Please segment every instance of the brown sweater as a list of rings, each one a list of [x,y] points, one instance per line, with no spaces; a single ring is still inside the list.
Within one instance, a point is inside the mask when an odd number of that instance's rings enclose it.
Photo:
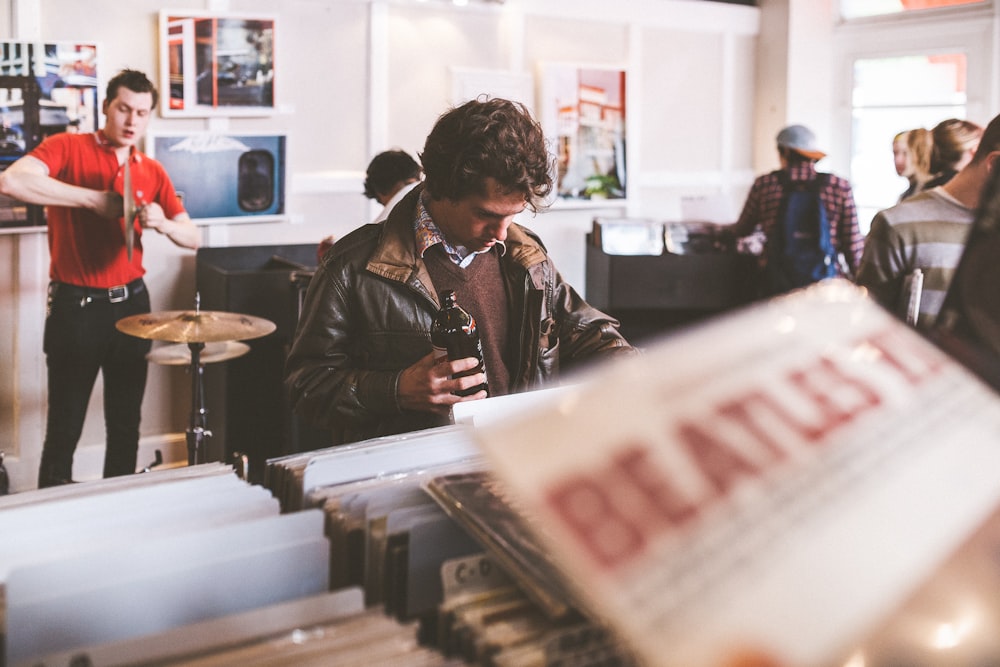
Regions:
[[[499,257],[495,248],[488,253],[477,256],[467,268],[463,269],[450,260],[440,244],[430,247],[423,257],[435,289],[439,294],[448,289],[454,289],[456,296],[456,303],[472,315],[476,323],[482,343],[490,396],[499,396],[509,393],[510,376],[506,360],[509,355],[508,343],[507,296],[499,265]]]

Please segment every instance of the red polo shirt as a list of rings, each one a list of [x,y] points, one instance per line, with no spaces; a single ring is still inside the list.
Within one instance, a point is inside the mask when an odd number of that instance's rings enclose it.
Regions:
[[[50,206],[46,209],[50,258],[50,278],[55,281],[96,288],[107,288],[128,283],[144,275],[141,225],[135,221],[135,242],[131,263],[128,259],[122,219],[109,220],[83,208]],[[30,153],[48,166],[49,176],[67,183],[97,190],[123,192],[123,169],[119,164],[113,148],[106,140],[102,132],[81,134],[62,133],[49,137]],[[133,148],[130,157],[130,169],[136,205],[158,202],[169,220],[185,211],[162,165]]]

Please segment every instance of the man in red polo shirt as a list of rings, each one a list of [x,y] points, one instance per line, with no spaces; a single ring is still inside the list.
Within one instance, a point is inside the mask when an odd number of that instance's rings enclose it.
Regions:
[[[98,372],[103,374],[107,446],[103,471],[105,477],[128,474],[136,471],[141,404],[146,381],[149,341],[119,333],[114,326],[120,318],[151,311],[144,280],[142,232],[151,229],[168,236],[178,246],[197,249],[201,231],[192,223],[162,166],[136,149],[158,100],[156,88],[142,72],[125,69],[109,81],[104,102],[105,127],[95,133],[53,135],[0,174],[0,193],[25,202],[46,206],[51,277],[44,342],[48,371],[48,420],[39,473],[39,488],[72,481],[73,456],[83,427],[89,401]],[[135,242],[130,258],[123,226],[124,163],[127,159],[135,202],[140,208],[133,226]]]

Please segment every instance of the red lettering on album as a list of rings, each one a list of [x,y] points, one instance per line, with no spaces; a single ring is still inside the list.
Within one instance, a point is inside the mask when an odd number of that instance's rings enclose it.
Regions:
[[[771,462],[776,462],[786,459],[787,451],[779,445],[772,431],[763,426],[760,422],[767,412],[783,423],[795,423],[794,419],[771,395],[759,390],[755,390],[737,400],[730,401],[721,405],[717,411],[719,416],[736,424],[749,433],[763,447]]]
[[[681,526],[697,516],[697,505],[682,497],[666,475],[663,475],[657,466],[649,461],[647,448],[635,446],[624,451],[615,459],[614,468],[618,476],[618,482],[624,484],[623,498],[627,507],[632,507],[635,511],[659,522],[672,526]],[[632,493],[637,494],[634,506],[628,497]]]
[[[547,502],[591,558],[603,568],[613,569],[642,553],[651,537],[671,526],[686,523],[695,517],[698,507],[681,496],[661,469],[648,460],[648,449],[636,445],[628,447],[617,456],[608,467],[589,476],[579,475],[563,480],[547,493]]]
[[[820,357],[815,365],[798,371],[793,371],[788,378],[790,384],[801,392],[818,411],[819,418],[813,425],[800,427],[800,432],[805,439],[811,442],[822,440],[831,432],[857,418],[860,414],[881,405],[881,399],[874,389],[859,379],[848,375],[829,357]]]
[[[915,344],[920,339],[914,340],[909,336],[903,336],[898,329],[887,329],[864,341],[876,348],[880,353],[880,360],[886,363],[911,385],[917,385],[942,370],[945,366],[946,357],[931,345]]]
[[[796,443],[781,439],[781,432],[798,434],[808,445],[826,442],[830,434],[884,403],[875,386],[848,372],[834,358],[822,356],[807,366],[788,371],[783,378],[785,390],[793,390],[798,410],[781,400],[783,394],[758,387],[741,396],[731,397],[706,412],[700,421],[680,420],[674,433],[677,442],[700,477],[680,486],[670,476],[679,472],[665,469],[649,459],[651,444],[623,442],[607,466],[564,479],[550,489],[546,501],[585,552],[602,568],[614,569],[641,554],[657,535],[693,523],[705,507],[731,494],[738,484],[763,477],[771,467],[785,460]],[[859,342],[858,347],[869,344],[880,352],[876,360],[913,386],[922,383],[945,366],[944,358],[890,329]],[[804,407],[811,417],[807,420],[800,414]]]
[[[641,531],[633,522],[633,518],[617,509],[612,497],[614,487],[607,484],[608,480],[601,480],[580,475],[563,481],[549,492],[547,501],[579,543],[598,564],[610,569],[641,552],[647,543]]]
[[[700,427],[690,423],[682,423],[679,429],[678,435],[687,452],[713,490],[715,496],[725,496],[742,479],[758,477],[762,472],[760,468],[730,445],[717,438]]]

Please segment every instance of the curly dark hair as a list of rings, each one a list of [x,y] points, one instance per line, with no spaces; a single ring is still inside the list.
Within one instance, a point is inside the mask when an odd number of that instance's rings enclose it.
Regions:
[[[974,157],[973,161],[977,163],[981,162],[987,158],[989,154],[1000,149],[1000,114],[991,120],[984,130],[978,147]]]
[[[386,195],[397,182],[420,178],[421,170],[416,161],[405,151],[395,149],[381,152],[373,158],[368,166],[364,183],[364,195],[370,199],[377,199],[379,195]]]
[[[500,98],[469,101],[441,115],[426,140],[423,152],[419,154],[425,174],[425,187],[433,199],[459,200],[470,195],[485,195],[485,179],[494,178],[505,193],[523,192],[529,209],[536,211],[541,208],[552,189],[553,158],[548,152],[542,130],[523,104]]]
[[[152,97],[152,103],[151,108],[155,110],[158,100],[158,92],[155,86],[143,72],[130,69],[124,69],[108,81],[105,100],[110,101],[116,98],[119,89],[123,87],[138,93],[151,93]]]

